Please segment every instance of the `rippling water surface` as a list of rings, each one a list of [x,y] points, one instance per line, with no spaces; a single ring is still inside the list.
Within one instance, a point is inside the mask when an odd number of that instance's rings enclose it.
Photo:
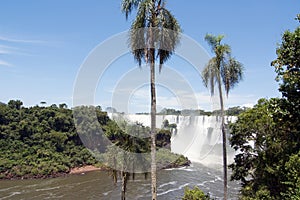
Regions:
[[[26,180],[0,181],[0,200],[9,199],[17,200],[24,199],[34,199],[38,200],[43,199],[105,199],[120,199],[120,181],[115,187],[112,183],[111,177],[105,172],[96,171],[78,175],[72,175],[64,177],[39,180]],[[172,200],[179,199],[183,196],[185,186],[190,187],[198,186],[206,192],[210,192],[210,195],[218,199],[222,199],[223,182],[221,169],[214,169],[205,167],[199,164],[194,163],[191,167],[176,169],[164,170],[158,171],[158,199],[168,199]],[[126,194],[127,199],[151,199],[151,193],[150,176],[146,181],[143,175],[138,175],[134,181],[130,180],[128,184],[127,195]],[[237,199],[237,194],[240,186],[234,182],[229,182],[229,195],[230,199]]]

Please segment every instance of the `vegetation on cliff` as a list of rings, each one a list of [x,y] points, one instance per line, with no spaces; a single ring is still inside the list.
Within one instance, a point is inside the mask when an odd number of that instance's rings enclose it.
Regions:
[[[0,104],[0,178],[33,178],[52,177],[67,173],[73,168],[88,165],[103,166],[104,163],[100,162],[92,155],[91,151],[84,146],[82,141],[84,138],[78,134],[77,129],[93,130],[93,124],[85,124],[75,127],[73,115],[74,109],[68,109],[65,104],[46,106],[34,106],[29,108],[23,107],[23,103],[18,100],[12,100],[5,104]],[[96,113],[98,123],[104,132],[106,137],[110,139],[112,144],[123,143],[131,138],[117,126],[115,122],[109,119],[106,112],[101,111],[101,107],[93,107]],[[168,133],[159,133],[158,145],[168,143],[170,138]],[[100,141],[94,140],[93,142],[99,146],[99,152],[105,153],[106,149],[104,147],[102,137],[96,137]],[[188,162],[187,159],[182,162],[176,164],[181,165]],[[144,145],[149,146],[150,144]]]

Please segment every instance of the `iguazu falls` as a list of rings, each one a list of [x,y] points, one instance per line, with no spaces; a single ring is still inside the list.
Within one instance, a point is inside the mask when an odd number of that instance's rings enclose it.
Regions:
[[[300,22],[299,1],[219,1],[117,0],[109,1],[93,0],[1,0],[0,5],[0,200],[184,200],[300,200]]]

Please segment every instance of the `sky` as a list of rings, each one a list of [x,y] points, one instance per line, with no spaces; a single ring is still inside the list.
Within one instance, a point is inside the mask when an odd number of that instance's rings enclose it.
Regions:
[[[39,105],[43,100],[47,105],[65,103],[70,107],[75,106],[74,97],[77,84],[86,63],[97,49],[104,50],[104,58],[118,51],[119,47],[127,44],[113,42],[117,40],[120,35],[125,37],[135,15],[134,11],[127,21],[121,10],[121,0],[104,1],[94,0],[42,0],[28,0],[24,1],[10,0],[0,0],[0,102],[6,103],[12,99],[19,99],[27,106]],[[278,84],[275,80],[276,74],[270,64],[272,60],[276,59],[276,47],[281,41],[281,36],[285,30],[293,30],[300,24],[294,19],[299,11],[300,5],[298,0],[281,1],[277,0],[252,0],[244,1],[238,0],[220,1],[214,0],[206,1],[192,0],[186,1],[180,0],[174,1],[168,0],[166,6],[175,16],[180,24],[183,31],[184,37],[203,48],[199,55],[201,66],[195,66],[188,60],[176,53],[166,64],[161,73],[157,73],[158,86],[157,97],[158,111],[164,107],[180,109],[185,108],[213,110],[218,101],[216,97],[211,98],[209,92],[203,85],[199,72],[204,66],[209,57],[213,55],[204,38],[207,33],[216,35],[221,34],[225,35],[224,42],[231,46],[233,56],[242,63],[245,69],[244,79],[230,93],[226,101],[226,107],[239,106],[252,106],[261,98],[281,97],[278,91]],[[122,112],[149,112],[149,88],[148,81],[149,71],[146,65],[139,69],[129,52],[121,54],[110,63],[105,66],[101,65],[100,55],[98,61],[99,69],[105,69],[102,74],[88,76],[83,84],[89,88],[89,79],[96,78],[95,84],[91,89],[92,103],[105,108],[111,106]],[[188,54],[199,53],[190,49]],[[111,42],[113,46],[104,46]],[[182,46],[187,45],[184,41]]]

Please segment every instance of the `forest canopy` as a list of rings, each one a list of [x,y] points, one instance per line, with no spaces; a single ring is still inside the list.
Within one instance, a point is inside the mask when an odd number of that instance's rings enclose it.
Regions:
[[[91,106],[83,106],[71,109],[67,108],[66,104],[43,106],[24,107],[20,100],[10,100],[7,104],[1,103],[0,108],[0,178],[24,178],[57,176],[61,174],[67,173],[73,168],[88,165],[92,165],[106,167],[104,162],[99,162],[91,152],[91,148],[97,149],[97,152],[105,154],[107,149],[105,147],[103,136],[107,137],[111,144],[119,145],[123,148],[135,148],[140,151],[149,151],[150,144],[147,138],[138,142],[136,146],[129,142],[133,139],[128,135],[113,121],[109,119],[106,112],[102,111],[100,106],[95,107]],[[73,116],[74,112],[80,112],[82,120],[84,112],[90,109],[94,110],[97,118],[95,122],[85,123],[80,123],[75,128]],[[84,130],[85,133],[91,134],[95,134],[95,124],[99,125],[105,135],[94,137],[92,143],[87,147],[83,145],[84,137],[78,134],[78,130]],[[171,135],[169,131],[160,129],[157,142],[158,147],[167,146],[170,142]],[[187,159],[181,156],[175,156],[180,162],[169,163],[171,167],[187,164],[189,163]],[[170,149],[163,154],[171,155]],[[126,126],[127,129],[132,128],[131,124]],[[144,127],[145,131],[148,128]],[[168,164],[164,163],[165,167]],[[157,162],[164,162],[160,160]]]

